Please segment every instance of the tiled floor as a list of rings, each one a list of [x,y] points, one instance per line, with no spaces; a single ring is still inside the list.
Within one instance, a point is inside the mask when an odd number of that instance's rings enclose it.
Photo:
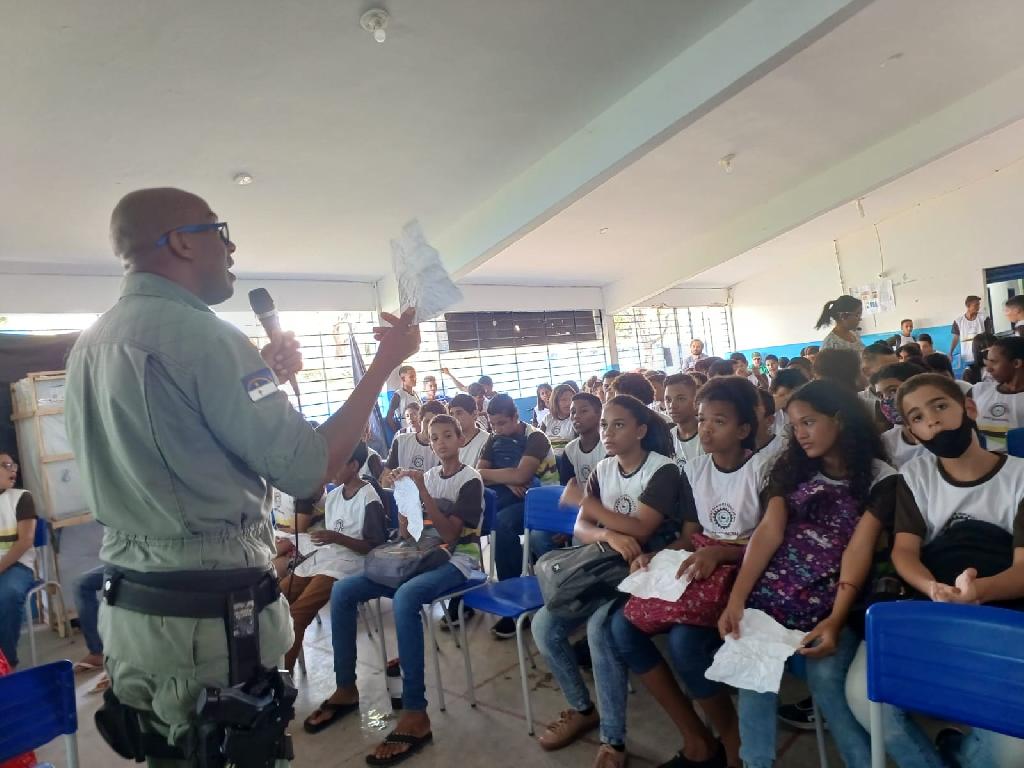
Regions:
[[[478,616],[470,621],[470,642],[478,707],[469,707],[462,656],[449,635],[440,632],[442,682],[447,700],[447,712],[439,712],[429,649],[427,657],[427,678],[434,742],[407,765],[446,768],[458,766],[518,767],[531,764],[547,766],[591,766],[598,742],[596,734],[556,754],[544,752],[527,736],[514,641],[496,642],[489,633],[490,617]],[[305,639],[306,672],[296,671],[296,681],[300,690],[293,733],[297,758],[292,765],[325,767],[365,765],[363,758],[390,728],[390,710],[378,652],[361,627],[359,635],[359,682],[363,698],[360,717],[343,720],[314,737],[304,733],[299,723],[334,689],[329,620],[325,610],[323,626],[312,625]],[[632,766],[655,766],[669,758],[680,746],[671,724],[647,693],[641,690],[630,698],[628,743]],[[93,716],[101,697],[88,694],[96,675],[82,676],[78,688],[80,762],[84,767],[130,765],[118,759],[104,744],[93,726]],[[538,668],[529,672],[537,727],[555,717],[566,704],[539,656]],[[799,733],[780,728],[778,765],[784,768],[811,767],[818,764],[814,733]],[[42,660],[79,659],[86,651],[79,635],[69,642],[40,627],[37,631]],[[63,746],[57,741],[37,751],[38,758],[63,766]],[[385,614],[390,654],[396,654],[393,627]],[[842,765],[830,743],[830,765]],[[798,698],[800,690],[783,691],[786,698]],[[28,660],[27,642],[23,641],[23,659]]]

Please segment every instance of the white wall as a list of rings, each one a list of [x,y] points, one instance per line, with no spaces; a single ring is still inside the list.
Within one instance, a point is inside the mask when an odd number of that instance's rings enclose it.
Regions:
[[[865,317],[863,333],[897,331],[902,318],[913,318],[917,327],[948,325],[963,309],[966,294],[986,295],[982,268],[1024,262],[1024,163],[1018,163],[938,198],[925,201],[878,223],[878,239],[869,221],[861,229],[831,235],[837,239],[843,282],[847,288],[876,281],[884,262],[884,275],[894,282],[896,311]],[[738,349],[800,342],[822,337],[813,327],[824,302],[840,294],[840,274],[832,241],[823,239],[820,244],[775,256],[770,270],[733,286],[733,315]]]

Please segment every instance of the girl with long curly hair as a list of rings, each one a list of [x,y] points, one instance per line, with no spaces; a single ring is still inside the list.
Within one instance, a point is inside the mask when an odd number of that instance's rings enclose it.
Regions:
[[[858,646],[857,636],[845,624],[871,568],[873,548],[885,523],[891,522],[897,473],[884,461],[885,453],[866,408],[856,394],[823,380],[800,387],[786,406],[792,432],[790,444],[771,472],[765,514],[749,541],[744,560],[718,627],[723,637],[738,634],[745,607],[762,610],[785,627],[807,632],[803,646],[789,663],[805,676],[812,695],[825,717],[846,766],[870,765],[870,739],[850,710],[845,697],[845,678]],[[742,763],[753,768],[772,765],[776,755],[776,722],[777,694],[741,690],[738,696]]]

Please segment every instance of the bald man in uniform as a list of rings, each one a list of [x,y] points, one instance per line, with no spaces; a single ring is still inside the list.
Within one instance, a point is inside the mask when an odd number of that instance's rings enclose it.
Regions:
[[[392,327],[376,329],[380,347],[368,371],[343,408],[314,432],[276,384],[302,368],[293,334],[276,335],[261,353],[240,330],[217,318],[210,308],[233,295],[235,247],[228,230],[202,198],[180,190],[167,188],[134,191],[120,200],[111,217],[112,246],[127,270],[119,301],[79,338],[69,358],[66,408],[68,433],[79,465],[89,506],[105,528],[100,558],[115,576],[100,611],[100,630],[114,697],[135,711],[153,749],[145,748],[150,766],[195,766],[190,738],[196,736],[196,700],[204,687],[223,687],[235,682],[224,617],[191,617],[189,589],[252,589],[258,621],[258,655],[264,667],[275,668],[293,639],[287,603],[277,592],[267,593],[274,543],[268,511],[268,484],[298,498],[313,497],[350,457],[387,375],[419,348],[419,332],[409,311],[400,318],[384,315]],[[166,614],[128,604],[129,592],[143,589],[165,597]]]

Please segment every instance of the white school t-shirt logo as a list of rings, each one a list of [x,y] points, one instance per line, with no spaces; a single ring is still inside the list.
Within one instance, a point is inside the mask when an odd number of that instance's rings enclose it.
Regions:
[[[582,465],[579,470],[579,481],[582,486],[585,486],[587,482],[592,471],[592,467],[589,465]]]
[[[736,514],[731,504],[727,502],[720,502],[712,507],[710,511],[710,517],[718,528],[724,530],[729,530],[736,520]]]
[[[989,416],[995,419],[1000,419],[1006,416],[1009,409],[1004,403],[994,403],[988,412]]]
[[[424,466],[424,461],[423,456],[417,455],[412,458],[412,464],[414,469],[422,470]]]
[[[557,436],[560,434],[561,426],[559,423],[554,423],[552,426],[552,435]]]
[[[620,514],[628,516],[632,516],[636,509],[636,502],[630,495],[621,495],[616,501],[614,507],[614,511]]]

